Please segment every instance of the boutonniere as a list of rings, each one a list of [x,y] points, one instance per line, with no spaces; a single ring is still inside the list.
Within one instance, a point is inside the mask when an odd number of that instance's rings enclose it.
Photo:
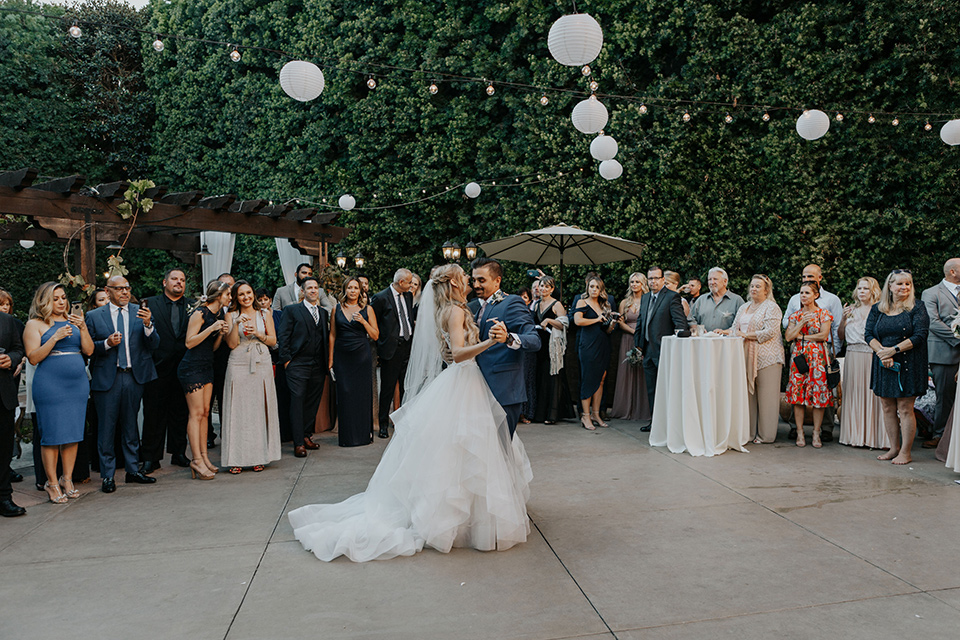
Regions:
[[[488,300],[488,304],[496,304],[503,301],[505,299],[505,295],[503,294],[502,290],[499,290]]]
[[[954,317],[950,326],[951,330],[956,337],[960,338],[960,311]]]

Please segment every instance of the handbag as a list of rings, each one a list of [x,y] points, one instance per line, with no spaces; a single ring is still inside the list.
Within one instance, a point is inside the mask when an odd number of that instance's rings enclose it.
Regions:
[[[827,365],[827,384],[830,389],[834,389],[841,383],[841,375],[839,362],[835,355],[833,355],[833,349],[831,344],[831,353]]]
[[[806,375],[809,371],[809,365],[804,353],[800,352],[798,355],[794,356],[793,361],[795,367],[798,373],[802,375]],[[801,337],[800,344],[802,349],[803,344],[803,340]]]

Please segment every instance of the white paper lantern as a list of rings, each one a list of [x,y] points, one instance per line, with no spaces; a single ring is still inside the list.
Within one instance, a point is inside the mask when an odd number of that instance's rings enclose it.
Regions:
[[[617,160],[611,159],[600,163],[599,168],[600,175],[607,180],[613,180],[619,178],[623,172],[623,167]]]
[[[471,198],[476,198],[480,195],[481,191],[480,185],[475,182],[471,182],[466,185],[464,192],[467,196]]]
[[[317,98],[323,91],[325,84],[323,73],[317,66],[312,63],[304,61],[290,61],[283,66],[280,72],[280,84],[287,95],[299,101],[305,102]]]
[[[34,247],[35,243],[36,242],[32,240],[28,240],[24,239],[19,241],[20,246],[25,249],[30,249]]]
[[[960,119],[954,119],[945,123],[941,129],[940,136],[944,143],[953,146],[960,144]]]
[[[601,103],[592,95],[591,97],[578,103],[574,108],[572,114],[572,120],[575,127],[581,132],[586,134],[597,133],[605,127],[608,121],[608,112],[605,106]]]
[[[603,34],[599,23],[593,18],[586,14],[574,14],[561,17],[552,26],[548,35],[548,47],[555,60],[564,66],[582,66],[588,64],[597,58],[603,45]]]
[[[610,136],[602,135],[596,138],[591,142],[590,149],[591,154],[596,160],[603,161],[612,160],[618,152],[618,144],[614,138]]]
[[[807,140],[815,140],[824,136],[830,128],[830,119],[828,115],[820,110],[807,110],[802,113],[797,120],[796,125],[797,133],[803,138]]]
[[[352,195],[348,194],[344,194],[339,198],[338,203],[340,207],[344,210],[349,211],[355,207],[356,203],[355,199]]]

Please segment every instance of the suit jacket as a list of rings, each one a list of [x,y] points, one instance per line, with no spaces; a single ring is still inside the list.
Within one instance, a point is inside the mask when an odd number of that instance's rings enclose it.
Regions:
[[[151,311],[156,334],[159,338],[159,344],[152,354],[158,377],[168,377],[176,374],[177,368],[186,352],[185,337],[190,314],[185,298],[181,298],[182,310],[178,326],[174,327],[171,323],[170,313],[171,307],[175,303],[163,294],[145,299]]]
[[[468,302],[468,308],[472,315],[476,318],[479,311],[480,311],[482,304],[481,300],[478,298],[474,298]]]
[[[124,348],[123,343],[108,349],[105,344],[106,339],[115,331],[110,311],[112,307],[108,304],[87,313],[86,322],[95,348],[90,361],[91,383],[91,391],[108,391],[113,386],[118,366],[118,351]],[[129,331],[125,338],[129,343],[132,372],[135,381],[142,385],[157,378],[156,368],[151,354],[159,345],[160,339],[156,328],[149,336],[145,335],[145,330],[142,320],[137,317],[139,306],[129,302],[127,306]]]
[[[306,364],[319,364],[324,371],[328,362],[329,315],[324,307],[319,307],[319,323],[314,323],[313,317],[303,302],[283,308],[278,331],[279,363],[302,362]]]
[[[960,308],[960,304],[955,296],[942,282],[923,291],[921,298],[926,308],[929,319],[929,331],[927,343],[928,363],[950,365],[960,363],[960,340],[955,336],[950,328],[950,324]]]
[[[373,296],[369,304],[375,312],[379,330],[379,337],[377,343],[377,352],[379,357],[384,360],[390,360],[395,354],[400,338],[400,320],[394,298],[392,286],[388,287]],[[413,296],[409,291],[402,294],[409,315],[410,329],[415,329],[415,320],[413,314]]]
[[[25,353],[22,341],[22,333],[19,323],[13,316],[0,312],[0,347],[4,348],[4,353],[10,357],[12,366],[8,369],[0,369],[0,401],[5,409],[11,411],[16,409],[19,404],[18,394],[19,380],[14,378],[13,373],[24,358]]]
[[[520,349],[512,349],[503,344],[497,343],[476,357],[476,361],[490,389],[501,406],[524,403],[527,399],[523,363],[525,351],[538,351],[541,347],[541,340],[535,328],[533,315],[520,296],[508,294],[501,302],[487,304],[481,313],[478,322],[480,330],[480,340],[486,340],[489,336],[489,331],[493,323],[488,320],[499,320],[505,323],[509,332],[517,335],[520,341]]]
[[[272,306],[272,310],[281,310],[288,306],[300,303],[301,287],[294,281],[288,285],[278,288],[274,296]],[[335,298],[321,288],[319,301],[319,305],[330,312],[335,308],[336,304]]]
[[[683,309],[681,298],[678,293],[664,287],[660,291],[654,304],[652,293],[647,293],[642,296],[639,314],[635,328],[634,340],[636,346],[642,350],[644,362],[651,362],[655,368],[659,366],[661,341],[664,336],[673,335],[676,330],[688,330],[688,324]]]

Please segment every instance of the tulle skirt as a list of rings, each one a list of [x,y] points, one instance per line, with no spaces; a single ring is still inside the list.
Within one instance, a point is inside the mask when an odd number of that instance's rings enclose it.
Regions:
[[[358,562],[415,554],[426,545],[445,553],[455,546],[487,550],[504,550],[525,541],[530,529],[526,508],[532,471],[519,437],[510,438],[505,414],[491,392],[474,360],[447,367],[412,400],[391,415],[396,431],[365,491],[337,504],[307,505],[288,514],[297,539],[319,559],[329,561],[341,555]]]

